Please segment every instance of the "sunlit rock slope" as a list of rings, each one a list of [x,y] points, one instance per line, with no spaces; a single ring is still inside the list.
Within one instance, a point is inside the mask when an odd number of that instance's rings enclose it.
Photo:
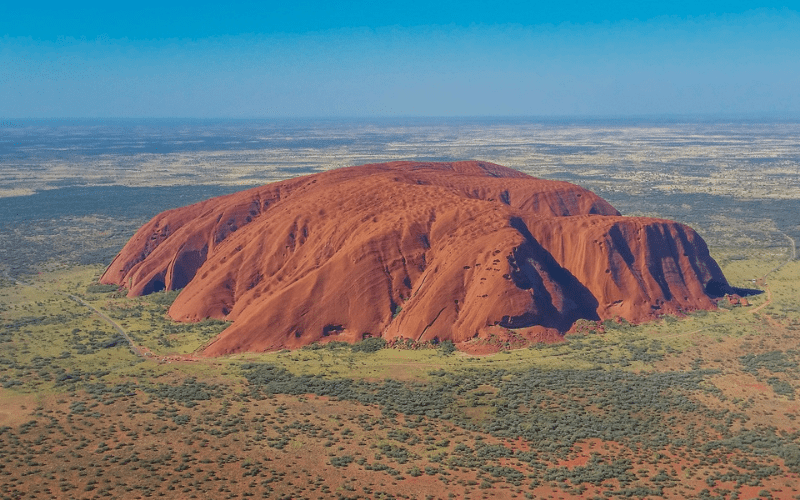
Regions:
[[[422,163],[396,162],[344,168],[279,182],[161,213],[140,229],[112,262],[100,281],[126,286],[131,296],[183,288],[168,313],[180,322],[216,318],[234,321],[204,352],[208,355],[295,348],[315,342],[333,340],[357,341],[367,336],[402,337],[421,341],[450,339],[457,343],[505,329],[533,341],[564,333],[578,319],[624,318],[637,323],[668,313],[714,308],[712,299],[730,288],[702,239],[691,228],[668,220],[624,217],[596,194],[569,183],[539,179],[487,162]]]

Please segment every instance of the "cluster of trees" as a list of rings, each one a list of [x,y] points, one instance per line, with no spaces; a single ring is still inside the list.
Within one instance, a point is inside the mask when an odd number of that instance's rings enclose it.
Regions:
[[[600,485],[607,480],[616,479],[623,488],[636,480],[636,476],[631,472],[632,468],[631,460],[627,459],[607,460],[603,459],[600,455],[595,453],[591,457],[585,465],[570,468],[566,467],[556,467],[547,470],[544,476],[545,481],[555,481],[560,482],[568,480],[574,484],[589,483],[595,485]]]
[[[361,341],[353,344],[341,341],[334,341],[323,343],[315,343],[304,346],[302,349],[311,351],[324,350],[329,350],[334,351],[348,349],[354,352],[364,352],[368,353],[375,352],[385,348],[407,349],[411,350],[435,348],[439,349],[442,354],[447,355],[454,353],[457,349],[452,341],[446,340],[440,342],[437,340],[430,342],[417,342],[410,338],[394,339],[388,341],[379,337],[367,337]]]
[[[181,403],[187,407],[192,407],[196,405],[198,401],[208,400],[221,397],[224,392],[223,386],[213,385],[197,381],[196,378],[187,378],[180,385],[168,384],[160,384],[153,386],[144,386],[143,390],[148,393],[158,397],[158,398]]]
[[[117,285],[111,284],[102,284],[97,282],[89,284],[86,288],[86,292],[91,294],[98,293],[103,294],[117,292],[121,288]]]
[[[739,357],[743,370],[754,375],[758,374],[759,369],[764,369],[773,372],[784,372],[788,370],[796,369],[798,365],[793,356],[789,358],[788,354],[797,354],[794,352],[772,351],[760,354],[749,354]]]

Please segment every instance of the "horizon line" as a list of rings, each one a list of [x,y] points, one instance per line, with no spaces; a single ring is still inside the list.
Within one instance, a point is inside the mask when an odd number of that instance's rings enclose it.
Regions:
[[[800,121],[800,112],[749,112],[743,113],[721,112],[719,113],[653,113],[631,114],[559,114],[537,115],[533,114],[507,115],[335,115],[259,116],[93,116],[14,117],[0,117],[0,128],[12,126],[12,122],[73,121],[133,121],[137,120],[190,121],[284,121],[301,120],[338,121],[411,119],[409,120],[472,120],[476,119],[493,120],[524,120],[557,121],[583,120],[592,121],[606,120],[610,121],[623,120],[735,120],[747,121],[756,120]]]

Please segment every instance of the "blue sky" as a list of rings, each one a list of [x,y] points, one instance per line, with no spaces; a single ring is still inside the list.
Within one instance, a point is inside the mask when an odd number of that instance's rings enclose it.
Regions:
[[[0,117],[200,117],[501,116],[573,116],[692,115],[800,117],[800,10],[790,3],[685,2],[506,2],[498,7],[485,2],[337,2],[276,2],[206,3],[160,2],[45,4],[14,2],[0,17]]]

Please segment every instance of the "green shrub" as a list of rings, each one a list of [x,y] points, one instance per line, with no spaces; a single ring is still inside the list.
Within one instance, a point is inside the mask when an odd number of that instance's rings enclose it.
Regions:
[[[349,455],[345,455],[340,457],[332,457],[330,460],[331,465],[338,467],[345,467],[354,461],[354,457]]]
[[[457,350],[455,344],[450,340],[445,340],[439,343],[439,349],[442,355],[451,355]]]
[[[87,293],[108,293],[115,292],[119,289],[119,285],[111,284],[91,283],[93,284],[88,285],[86,289]]]
[[[351,348],[353,352],[375,352],[385,347],[387,342],[382,338],[376,337],[378,338],[367,338],[360,342],[353,344]]]

